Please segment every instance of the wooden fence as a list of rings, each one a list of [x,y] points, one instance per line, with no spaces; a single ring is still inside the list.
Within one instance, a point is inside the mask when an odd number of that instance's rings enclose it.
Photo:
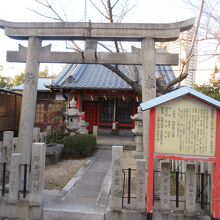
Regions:
[[[0,89],[0,139],[2,139],[2,137],[3,131],[10,130],[17,132],[19,127],[19,123],[21,107],[22,96],[20,94],[12,92],[6,90]]]

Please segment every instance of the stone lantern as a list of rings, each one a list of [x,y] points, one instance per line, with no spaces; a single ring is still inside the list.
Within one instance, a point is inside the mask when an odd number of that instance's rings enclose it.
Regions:
[[[79,119],[82,114],[76,107],[76,102],[73,96],[73,99],[70,101],[69,106],[69,107],[64,114],[65,116],[65,125],[66,129],[70,132],[70,135],[75,135],[77,130],[80,129],[79,123]]]
[[[136,151],[133,152],[133,156],[136,158],[141,159],[143,158],[143,119],[142,112],[139,106],[138,108],[138,113],[133,116],[131,116],[131,119],[135,121],[135,128],[131,130],[135,136],[135,139]]]

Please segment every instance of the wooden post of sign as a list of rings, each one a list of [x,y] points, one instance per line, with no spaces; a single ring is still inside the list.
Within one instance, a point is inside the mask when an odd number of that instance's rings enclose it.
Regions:
[[[147,208],[146,206],[147,212],[147,219],[150,220],[152,219],[153,215],[153,198],[154,172],[154,149],[155,129],[155,125],[156,109],[154,108],[153,107],[150,111],[150,115],[149,132],[149,138],[148,163],[148,173],[147,196]]]
[[[217,113],[216,133],[216,159],[214,165],[214,175],[213,179],[214,185],[213,183],[212,200],[212,219],[215,220],[219,220],[220,218],[220,137],[218,133],[220,130],[220,110],[218,110]]]

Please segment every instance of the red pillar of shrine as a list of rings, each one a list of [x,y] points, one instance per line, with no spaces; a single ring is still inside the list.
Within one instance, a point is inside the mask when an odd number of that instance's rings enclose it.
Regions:
[[[80,95],[77,95],[76,98],[76,107],[80,112],[81,103],[81,99]]]
[[[147,213],[147,219],[150,220],[152,219],[153,213],[153,195],[154,177],[154,154],[155,142],[154,144],[155,136],[155,126],[156,110],[157,109],[154,108],[150,109],[150,119],[149,124],[150,122],[149,129],[149,139],[148,158],[148,169],[147,188],[147,205],[146,209]]]
[[[216,159],[214,165],[213,183],[212,202],[212,219],[215,220],[220,220],[220,134],[219,136],[220,128],[220,110],[218,110],[217,113],[216,133]]]

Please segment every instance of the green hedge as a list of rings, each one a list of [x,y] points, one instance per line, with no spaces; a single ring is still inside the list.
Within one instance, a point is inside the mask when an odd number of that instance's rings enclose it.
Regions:
[[[67,136],[63,138],[60,142],[60,143],[64,144],[63,156],[66,157],[86,157],[91,156],[94,152],[96,148],[96,136],[95,136],[91,134],[76,134],[78,135],[71,136]]]
[[[48,134],[47,133],[46,140],[46,144],[57,143],[62,143],[63,138],[68,135],[66,134],[57,134],[53,132]]]

